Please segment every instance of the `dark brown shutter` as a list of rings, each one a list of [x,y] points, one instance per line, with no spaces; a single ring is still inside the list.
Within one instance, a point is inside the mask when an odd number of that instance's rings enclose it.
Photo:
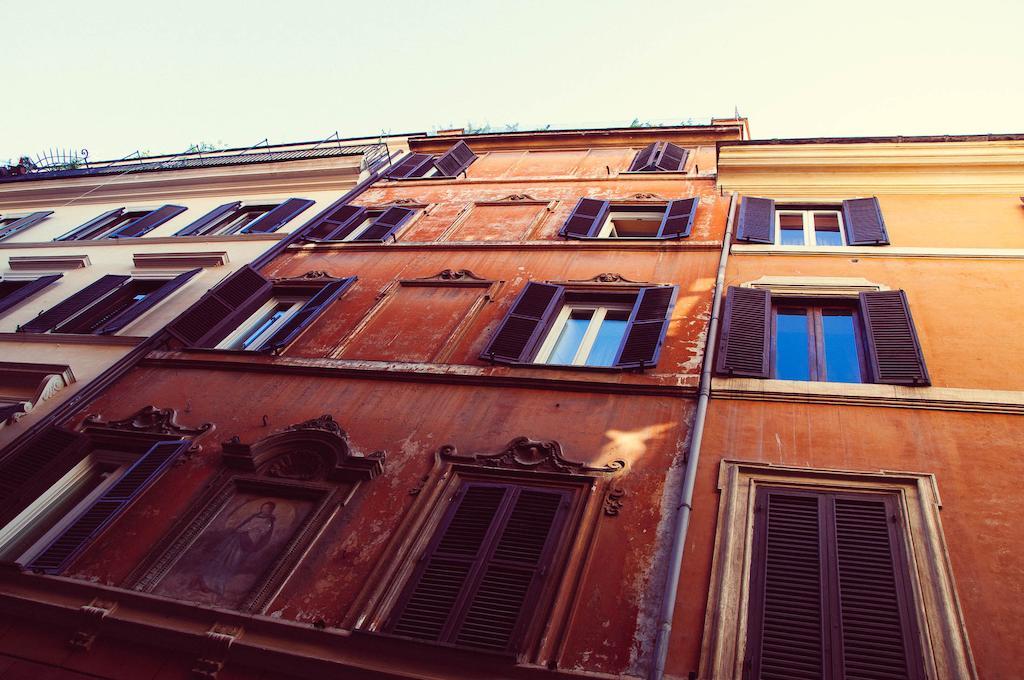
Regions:
[[[459,141],[443,154],[436,159],[434,163],[441,176],[450,177],[455,177],[465,169],[478,157],[464,141]]]
[[[409,153],[397,163],[391,167],[386,176],[387,178],[396,179],[416,177],[421,176],[430,170],[433,166],[433,157],[431,154]]]
[[[5,239],[38,223],[53,213],[53,211],[37,211],[5,226],[0,227],[0,240]]]
[[[54,274],[40,277],[28,282],[13,292],[0,299],[0,314],[5,312],[14,307],[56,281],[62,277],[62,274]]]
[[[693,197],[669,202],[659,229],[658,236],[662,238],[684,238],[690,236],[693,223],[699,202],[699,197]]]
[[[276,351],[285,347],[301,334],[323,311],[341,295],[356,281],[356,277],[350,277],[327,284],[307,301],[303,306],[262,345],[261,351]]]
[[[184,206],[168,204],[163,206],[127,223],[110,234],[106,238],[123,238],[138,237],[152,230],[186,210]]]
[[[72,560],[143,492],[182,453],[192,444],[186,440],[157,442],[131,466],[118,481],[87,509],[61,534],[30,563],[29,568],[47,573],[60,573]]]
[[[516,363],[530,360],[529,356],[539,340],[541,334],[551,317],[556,311],[563,296],[564,288],[560,286],[541,283],[529,282],[520,294],[492,337],[481,358],[485,360]]]
[[[576,205],[559,232],[561,236],[571,238],[585,238],[597,236],[609,213],[610,203],[606,201],[588,198],[580,198]]]
[[[737,233],[737,240],[770,244],[774,242],[775,224],[775,205],[774,200],[770,199],[751,197],[743,197],[740,206]]]
[[[357,241],[372,241],[383,242],[392,235],[415,214],[414,210],[398,207],[391,207],[386,210],[358,236]]]
[[[221,205],[174,234],[176,236],[186,236],[200,234],[206,229],[241,207],[241,201],[237,201]]]
[[[84,436],[51,425],[19,451],[0,461],[0,508],[6,507],[25,492],[30,482],[42,478],[46,470],[59,462],[64,462],[67,468],[73,467],[67,462],[72,458],[82,453],[86,445],[86,440]]]
[[[860,305],[874,381],[879,383],[915,385],[930,385],[930,380],[919,341],[909,308],[905,291],[860,292]]]
[[[301,234],[306,238],[320,240],[340,240],[365,219],[366,208],[352,205],[343,205],[316,220]]]
[[[55,241],[64,241],[77,240],[87,238],[89,233],[100,225],[114,218],[120,216],[124,211],[123,207],[108,211],[87,222],[73,230],[55,239]]]
[[[620,368],[654,366],[657,362],[663,344],[678,291],[676,286],[643,287],[639,292],[628,321],[627,326],[615,365]]]
[[[655,155],[658,151],[660,146],[658,143],[651,143],[639,151],[634,158],[629,169],[630,172],[637,172],[646,170],[654,167],[654,162]]]
[[[313,204],[312,200],[297,198],[289,198],[264,214],[242,229],[240,233],[269,233],[275,231]]]
[[[844,200],[842,206],[844,223],[846,232],[848,245],[889,245],[889,239],[877,198],[863,198],[859,199]]]
[[[747,288],[729,287],[722,322],[722,328],[717,357],[717,371],[721,374],[767,378],[769,374],[771,296],[769,291]]]
[[[133,304],[95,331],[96,334],[110,334],[118,331],[141,316],[186,283],[190,279],[203,269],[197,268],[178,275],[147,295],[144,299]]]
[[[213,347],[270,298],[272,283],[248,265],[241,268],[211,290],[167,327],[169,333],[187,346],[204,347]]]
[[[18,328],[18,332],[44,333],[51,330],[85,309],[128,281],[132,277],[125,275],[105,275],[98,280],[69,297]]]
[[[655,162],[656,169],[662,171],[676,172],[683,171],[689,154],[688,150],[671,143],[665,142]]]

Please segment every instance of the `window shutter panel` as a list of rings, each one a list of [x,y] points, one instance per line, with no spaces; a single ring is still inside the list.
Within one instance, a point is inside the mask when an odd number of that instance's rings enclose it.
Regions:
[[[386,176],[391,179],[397,179],[422,176],[433,167],[433,156],[429,154],[409,153],[397,163],[391,167]]]
[[[242,206],[240,201],[233,202],[221,205],[174,234],[176,236],[187,236],[197,234]]]
[[[210,347],[216,344],[269,297],[272,289],[272,283],[247,265],[241,268],[211,290],[167,327],[169,333],[187,346],[200,347]]]
[[[363,221],[366,212],[365,208],[352,205],[343,205],[332,211],[317,220],[302,234],[305,238],[320,240],[340,240],[352,229]]]
[[[392,235],[406,222],[414,215],[415,211],[410,209],[398,207],[391,207],[384,211],[356,240],[361,241],[375,241],[382,242]]]
[[[123,207],[108,211],[89,221],[69,232],[55,239],[55,241],[64,241],[77,240],[85,234],[93,229],[98,225],[112,218],[119,216],[125,211]]]
[[[188,440],[158,441],[127,470],[121,478],[84,512],[59,536],[30,563],[29,568],[49,573],[59,573],[97,536],[119,515],[182,453],[192,444]]]
[[[356,281],[356,277],[349,277],[326,285],[306,302],[285,324],[274,333],[262,347],[260,351],[274,351],[285,347],[301,334],[323,311],[341,295]]]
[[[186,210],[184,206],[167,204],[121,227],[108,236],[108,238],[124,238],[141,236]]]
[[[878,198],[869,198],[844,200],[842,207],[848,245],[889,245],[889,239],[880,208]]]
[[[687,159],[689,154],[688,150],[671,143],[665,142],[659,154],[655,163],[656,169],[661,171],[676,172],[683,171]]]
[[[775,205],[774,200],[754,197],[743,197],[740,207],[737,234],[737,240],[770,244],[774,243],[775,221]]]
[[[459,141],[446,152],[440,156],[434,161],[434,165],[442,176],[451,177],[455,177],[469,166],[478,157],[464,141]]]
[[[656,364],[663,344],[678,291],[676,286],[643,287],[639,292],[628,321],[627,326],[615,365],[622,368],[652,366]]]
[[[580,198],[560,231],[561,236],[569,238],[584,238],[596,236],[607,217],[610,207],[610,202],[589,198]]]
[[[660,143],[651,143],[639,151],[634,158],[629,169],[630,172],[636,172],[648,170],[654,167],[653,161],[660,147]]]
[[[110,334],[120,330],[141,316],[186,283],[190,279],[203,269],[197,268],[178,275],[148,295],[142,300],[132,305],[95,331],[96,334]]]
[[[75,454],[84,450],[86,443],[85,436],[57,427],[51,426],[46,429],[21,451],[0,462],[0,508],[6,506],[21,494],[34,479],[38,479],[47,468],[61,460],[68,460]]]
[[[5,312],[14,307],[56,281],[62,277],[62,274],[56,274],[39,277],[29,282],[12,293],[0,299],[0,314]]]
[[[36,224],[44,219],[53,213],[53,211],[36,211],[4,227],[0,227],[0,240],[7,238]]]
[[[771,297],[769,291],[731,286],[728,290],[717,357],[717,371],[722,374],[763,378],[769,377],[770,331]]]
[[[685,199],[670,201],[659,229],[658,236],[662,238],[684,238],[690,236],[693,223],[699,202],[699,196]]]
[[[515,363],[525,361],[535,345],[550,316],[555,311],[564,291],[563,287],[549,284],[529,282],[520,294],[511,309],[501,323],[481,356],[485,360]]]
[[[904,290],[892,291],[860,292],[860,305],[868,348],[869,359],[876,382],[888,384],[929,385],[930,379]]]
[[[275,231],[314,203],[311,199],[290,198],[253,221],[239,233],[269,233]]]
[[[98,280],[19,327],[19,332],[44,333],[51,330],[97,301],[132,278],[126,275],[105,275]]]

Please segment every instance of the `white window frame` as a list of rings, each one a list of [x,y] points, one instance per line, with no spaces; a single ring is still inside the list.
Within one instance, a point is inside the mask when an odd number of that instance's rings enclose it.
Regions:
[[[631,312],[633,305],[629,304],[578,304],[568,303],[563,305],[535,357],[532,363],[547,364],[558,340],[571,314],[575,311],[592,311],[592,316],[575,355],[570,365],[577,366],[587,366],[586,361],[593,347],[600,329],[609,311],[620,311]]]
[[[788,208],[784,206],[777,206],[775,212],[774,245],[784,245],[781,241],[781,218],[783,214],[796,215],[802,215],[804,242],[803,246],[795,246],[791,244],[784,244],[788,247],[843,247],[847,246],[842,210],[837,206],[833,208],[822,208],[808,209]],[[826,212],[835,213],[838,219],[839,233],[841,242],[839,246],[817,246],[813,214]]]
[[[295,315],[307,300],[306,298],[290,296],[274,296],[253,313],[230,334],[215,347],[219,349],[231,349],[233,345],[253,331],[264,317],[272,312],[274,308],[283,303],[290,303],[291,307],[276,321],[258,335],[248,348],[234,348],[238,351],[257,351],[268,338]]]
[[[214,236],[228,236],[236,234],[242,229],[251,224],[281,204],[283,200],[276,203],[260,201],[253,201],[249,202],[244,202],[240,205],[228,216],[223,217],[220,224],[215,226],[213,230],[201,235]],[[264,212],[258,215],[233,231],[227,231],[227,229],[237,222],[240,216],[247,213],[254,208],[267,208]],[[231,220],[226,223],[223,221],[229,219]]]
[[[354,241],[361,237],[364,232],[383,214],[384,210],[374,210],[367,213],[372,212],[376,214],[366,216],[359,225],[343,238],[340,240],[343,242],[349,242]]]
[[[657,219],[658,221],[653,234],[649,236],[620,236],[614,233],[614,227],[613,220],[620,216],[631,215],[635,216],[642,215],[646,217],[653,215],[657,210],[652,205],[650,210],[632,212],[628,211],[616,210],[614,206],[610,208],[607,216],[597,234],[597,238],[622,239],[656,239],[660,225],[668,208],[668,204],[660,205],[660,213]],[[641,206],[646,208],[649,206]]]

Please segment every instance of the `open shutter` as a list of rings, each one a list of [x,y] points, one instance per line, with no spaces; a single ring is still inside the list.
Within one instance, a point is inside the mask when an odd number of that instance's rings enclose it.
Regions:
[[[269,233],[275,231],[314,203],[312,200],[297,198],[289,198],[257,219],[241,230],[241,233]]]
[[[314,295],[283,325],[274,333],[260,349],[264,351],[276,351],[286,346],[301,334],[305,328],[356,281],[356,277],[350,277],[327,284]]]
[[[737,240],[770,244],[774,242],[775,222],[775,205],[774,200],[770,199],[751,197],[743,197],[740,207],[737,234]]]
[[[375,241],[382,242],[392,235],[415,214],[414,210],[398,207],[391,207],[386,210],[358,236],[357,241]]]
[[[272,289],[272,283],[247,265],[234,273],[207,293],[197,302],[167,327],[169,333],[187,346],[211,348],[268,299]]]
[[[126,224],[110,234],[107,238],[125,238],[141,236],[186,210],[184,206],[168,204],[150,212],[145,215]]]
[[[118,331],[141,316],[186,283],[203,268],[197,268],[181,274],[168,281],[140,301],[132,305],[119,314],[95,331],[96,334],[110,334]]]
[[[661,171],[674,172],[678,172],[684,169],[689,154],[688,150],[671,143],[664,142],[655,162],[656,169]]]
[[[919,341],[910,312],[905,291],[860,292],[860,305],[868,348],[868,353],[875,382],[888,384],[929,385],[930,380]]]
[[[427,172],[433,167],[433,157],[431,154],[409,153],[397,163],[391,167],[386,176],[391,179],[397,179],[415,177],[421,176]]]
[[[0,314],[5,312],[14,307],[56,281],[62,277],[62,273],[61,274],[48,275],[37,278],[27,283],[8,295],[0,299]]]
[[[629,169],[630,172],[636,172],[648,170],[654,167],[653,163],[655,156],[659,149],[659,143],[651,143],[639,151],[634,158]]]
[[[722,374],[763,378],[769,377],[771,295],[769,291],[749,288],[729,287],[727,294],[717,358],[717,371]]]
[[[571,238],[584,238],[596,236],[607,217],[611,205],[608,201],[586,198],[580,198],[560,231],[561,236]]]
[[[492,337],[481,358],[485,360],[516,363],[526,361],[551,315],[555,312],[564,292],[564,287],[549,284],[529,282],[520,294]]]
[[[108,211],[87,222],[68,233],[56,238],[55,241],[64,241],[77,240],[101,224],[111,219],[120,216],[124,211],[123,207]]]
[[[12,223],[0,228],[0,240],[7,238],[34,225],[54,213],[51,211],[36,211]]]
[[[61,534],[30,563],[29,568],[48,573],[60,573],[74,558],[142,493],[182,453],[192,444],[187,440],[175,440],[156,443],[130,467],[119,480],[88,508]]]
[[[619,368],[652,366],[656,364],[665,337],[678,290],[677,286],[642,287],[631,312],[615,364]]]
[[[699,196],[685,199],[670,201],[660,226],[658,234],[659,238],[685,238],[691,234],[693,223],[699,201]]]
[[[441,176],[450,177],[455,177],[467,168],[472,162],[476,160],[477,156],[466,143],[465,141],[459,141],[446,152],[438,157],[434,163]]]
[[[320,240],[341,240],[349,232],[365,219],[366,208],[351,205],[343,205],[316,220],[301,234],[306,238]]]
[[[18,328],[18,332],[44,333],[53,329],[65,321],[69,319],[128,281],[132,277],[125,275],[105,275],[98,280],[69,297]]]
[[[878,198],[872,198],[844,200],[842,206],[844,222],[848,245],[889,245],[889,239],[880,208]]]
[[[0,461],[0,508],[5,507],[25,491],[31,482],[43,476],[43,472],[59,461],[68,461],[76,455],[84,451],[86,440],[84,436],[51,425],[18,452]]]
[[[198,234],[208,227],[214,224],[229,214],[237,210],[242,206],[240,201],[233,202],[221,205],[174,234],[176,236],[186,236]]]

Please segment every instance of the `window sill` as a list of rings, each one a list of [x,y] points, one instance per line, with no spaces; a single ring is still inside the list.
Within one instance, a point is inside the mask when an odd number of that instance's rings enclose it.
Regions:
[[[112,345],[134,346],[139,344],[148,338],[141,336],[126,336],[110,335],[43,333],[9,332],[0,332],[0,341],[29,342],[56,344]]]
[[[291,231],[279,231],[275,232],[210,236],[163,236],[151,237],[146,235],[138,237],[115,239],[53,241],[4,243],[2,247],[11,249],[38,248],[61,248],[100,247],[120,246],[125,247],[136,247],[140,244],[173,244],[251,241],[276,241],[285,238]]]

